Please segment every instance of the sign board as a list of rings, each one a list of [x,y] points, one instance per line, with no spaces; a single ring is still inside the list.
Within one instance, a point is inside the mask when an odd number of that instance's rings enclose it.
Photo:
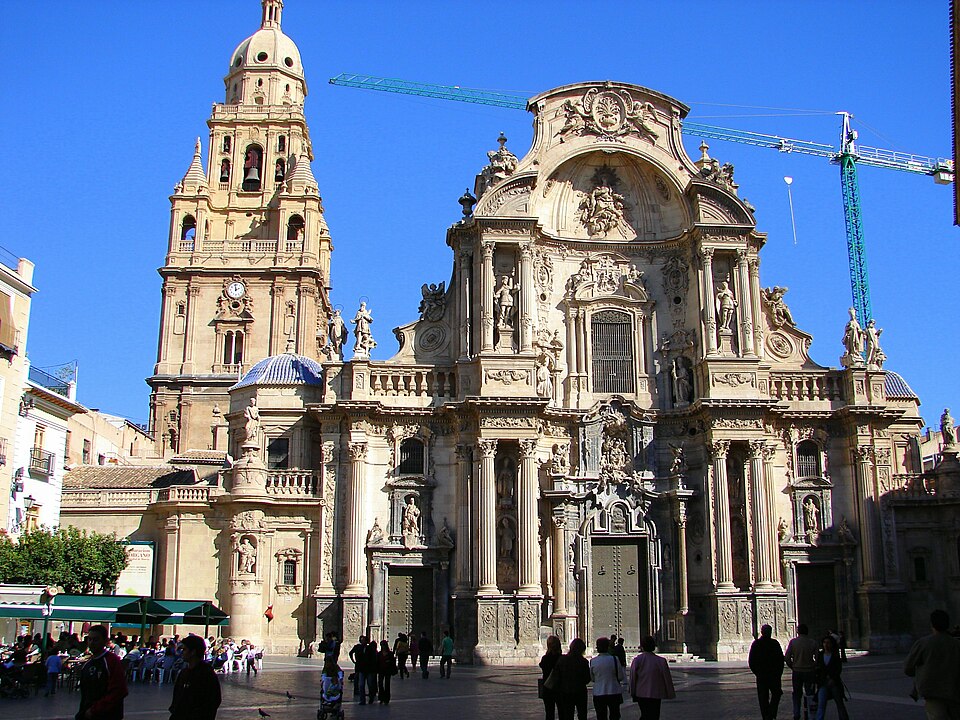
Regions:
[[[128,559],[128,565],[121,573],[117,581],[115,591],[115,595],[136,595],[149,597],[153,595],[155,550],[153,542],[145,541],[131,541],[125,543]]]

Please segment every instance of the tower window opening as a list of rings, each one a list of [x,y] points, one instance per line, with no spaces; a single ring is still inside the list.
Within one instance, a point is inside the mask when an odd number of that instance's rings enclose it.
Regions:
[[[182,222],[180,240],[184,242],[191,243],[194,241],[196,233],[196,219],[191,215],[186,215]]]
[[[223,137],[222,146],[222,151],[229,153],[231,150],[232,145],[231,136],[227,135]]]
[[[256,56],[256,60],[259,62],[265,62],[268,58],[268,56],[266,52],[261,52]]]
[[[294,62],[292,58],[290,57],[285,57],[284,62],[287,67],[293,67]]]
[[[424,468],[424,445],[422,441],[414,438],[409,438],[402,441],[400,445],[400,460],[398,471],[401,474],[414,474],[418,475],[423,474]]]
[[[267,464],[269,469],[287,469],[289,466],[289,439],[284,437],[270,439],[267,448]]]
[[[279,135],[277,143],[277,152],[282,153],[286,151],[286,139],[285,135]],[[289,90],[289,85],[287,87]]]
[[[820,477],[819,448],[816,443],[810,440],[806,440],[798,444],[797,449],[797,475],[799,478],[810,477]]]
[[[183,302],[178,302],[176,306],[176,315],[181,316],[185,315],[186,308],[186,304]]]
[[[594,313],[591,323],[593,393],[618,393],[631,394],[635,392],[635,369],[632,325],[630,315],[624,312],[611,310]]]
[[[220,182],[229,182],[230,178],[230,161],[227,159],[222,159],[220,167]]]
[[[240,67],[243,63],[243,59],[242,56],[237,56],[234,63],[236,67]]]
[[[263,86],[263,82],[262,78],[260,79],[258,79],[257,84],[258,87],[262,87]]]
[[[303,218],[299,215],[292,215],[288,222],[286,242],[288,251],[292,251],[302,249],[305,229],[305,223]]]
[[[277,159],[275,167],[275,182],[279,183],[282,182],[285,176],[285,162],[281,159]]]
[[[246,148],[244,164],[244,176],[242,188],[245,191],[253,192],[261,190],[262,164],[262,148],[258,145],[251,145]]]
[[[289,93],[290,91],[290,86],[291,85],[287,84],[285,86],[285,92]]]
[[[237,365],[242,364],[243,360],[244,338],[244,333],[240,330],[235,331],[226,331],[224,338],[224,344],[223,363],[226,365]]]

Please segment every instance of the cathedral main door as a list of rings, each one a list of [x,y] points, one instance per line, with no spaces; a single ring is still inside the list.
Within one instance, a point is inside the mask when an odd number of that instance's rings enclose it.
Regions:
[[[835,569],[833,564],[812,564],[797,563],[796,571],[797,622],[808,624],[810,636],[819,640],[830,630],[837,630],[838,626]]]
[[[426,631],[432,638],[433,632],[433,587],[432,570],[428,568],[413,568],[391,567],[389,572],[387,612],[387,637],[391,643],[398,633],[414,633],[418,638],[421,631]]]
[[[642,635],[648,632],[643,617],[642,599],[645,595],[644,581],[645,573],[640,561],[643,556],[641,541],[624,541],[594,540],[592,544],[592,614],[594,636],[599,637],[614,634],[624,638],[625,646],[631,649],[638,648]]]

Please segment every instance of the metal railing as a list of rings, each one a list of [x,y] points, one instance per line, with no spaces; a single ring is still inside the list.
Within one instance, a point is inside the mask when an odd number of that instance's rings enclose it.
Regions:
[[[49,476],[53,474],[54,460],[54,453],[42,449],[37,447],[32,447],[30,451],[29,469]]]

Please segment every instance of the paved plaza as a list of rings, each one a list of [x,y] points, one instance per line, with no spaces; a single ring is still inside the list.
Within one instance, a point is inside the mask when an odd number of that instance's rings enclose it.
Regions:
[[[351,701],[345,704],[347,719],[362,718],[401,720],[476,720],[543,717],[542,705],[536,697],[536,668],[456,667],[452,679],[441,679],[435,666],[428,681],[416,676],[400,681],[394,678],[390,705],[359,706]],[[268,659],[260,676],[222,676],[223,704],[217,717],[221,720],[260,720],[256,709],[261,708],[275,720],[313,720],[316,715],[320,662],[315,660],[280,658]],[[662,718],[709,718],[714,719],[759,718],[752,676],[743,663],[697,663],[670,664],[678,694],[677,700],[664,703]],[[921,705],[909,699],[910,680],[902,674],[902,655],[853,658],[843,670],[854,698],[847,704],[853,718],[881,717],[896,720],[922,720],[925,716]],[[78,694],[61,691],[55,697],[45,698],[41,695],[24,700],[0,700],[0,719],[21,720],[72,719],[77,709]],[[167,719],[172,686],[133,684],[126,702],[125,718],[146,720]],[[786,693],[781,704],[779,718],[790,718],[789,674],[784,674]],[[626,704],[623,715],[626,720],[636,720],[639,715],[636,705]],[[837,717],[831,703],[827,718]],[[285,698],[288,691],[295,697],[292,701]],[[588,717],[595,717],[592,706]]]

